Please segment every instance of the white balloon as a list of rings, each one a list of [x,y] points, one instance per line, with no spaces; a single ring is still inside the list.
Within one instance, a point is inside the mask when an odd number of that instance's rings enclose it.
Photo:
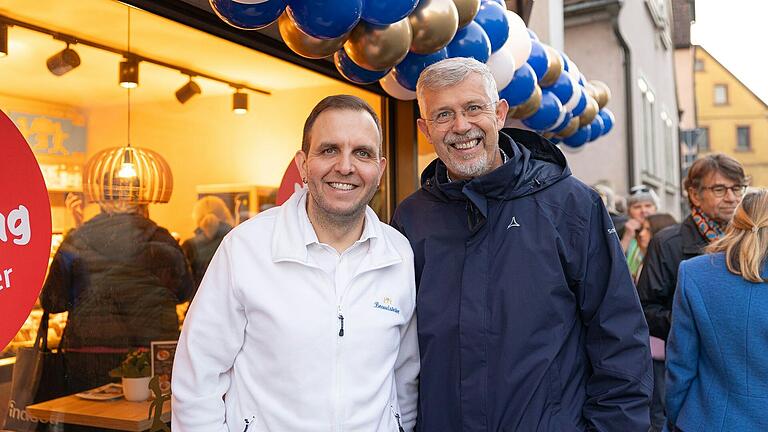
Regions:
[[[568,68],[569,66],[568,72],[571,76],[576,78],[576,82],[578,83],[578,79],[581,77],[581,73],[578,67],[575,62],[569,58],[568,61]]]
[[[501,49],[508,49],[512,55],[518,68],[523,66],[530,55],[532,44],[527,28],[522,18],[513,11],[507,10],[506,13],[509,25],[509,35],[507,41]]]
[[[490,70],[496,82],[497,89],[503,89],[513,80],[515,69],[515,60],[510,52],[505,49],[500,49],[491,54],[486,64]]]
[[[401,100],[412,100],[416,99],[416,93],[412,91],[405,88],[399,84],[393,74],[394,70],[389,73],[379,80],[379,83],[386,93],[395,98]]]
[[[571,80],[572,84],[574,90],[571,98],[566,102],[565,107],[568,111],[572,111],[578,105],[582,92],[582,88],[580,84],[578,84],[578,80],[575,75],[569,72],[568,74]]]

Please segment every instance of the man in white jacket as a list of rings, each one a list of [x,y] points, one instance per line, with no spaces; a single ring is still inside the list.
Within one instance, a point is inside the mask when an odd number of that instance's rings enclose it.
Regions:
[[[325,98],[314,109],[305,123],[302,148],[294,158],[306,186],[281,206],[266,211],[233,229],[224,239],[210,265],[188,313],[175,356],[172,383],[172,425],[175,432],[246,432],[411,431],[415,425],[419,363],[415,313],[415,283],[412,254],[408,241],[396,231],[380,221],[368,205],[381,180],[386,164],[381,151],[382,135],[379,120],[372,108],[358,97],[342,95]]]

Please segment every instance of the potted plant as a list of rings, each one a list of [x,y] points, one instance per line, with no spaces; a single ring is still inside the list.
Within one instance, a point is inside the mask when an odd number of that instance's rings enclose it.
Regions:
[[[144,401],[148,399],[150,395],[149,383],[151,379],[150,372],[150,359],[148,353],[136,350],[128,352],[120,367],[119,371],[122,381],[123,393],[126,400],[133,401]]]

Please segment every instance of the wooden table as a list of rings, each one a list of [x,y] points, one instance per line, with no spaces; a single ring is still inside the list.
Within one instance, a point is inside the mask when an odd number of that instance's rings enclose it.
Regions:
[[[122,398],[105,401],[86,400],[73,395],[27,406],[28,412],[41,419],[64,423],[127,431],[143,431],[149,429],[152,422],[148,417],[148,413],[151,401],[139,402],[130,402]],[[163,404],[162,422],[169,422],[171,417],[170,400]]]

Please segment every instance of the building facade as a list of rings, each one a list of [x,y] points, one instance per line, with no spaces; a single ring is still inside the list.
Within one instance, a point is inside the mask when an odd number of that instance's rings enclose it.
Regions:
[[[564,0],[565,50],[588,78],[604,81],[612,89],[612,97],[607,107],[614,112],[616,119],[614,130],[609,134],[585,146],[580,152],[569,152],[567,156],[575,174],[588,184],[607,180],[619,194],[626,194],[630,187],[642,183],[654,188],[662,200],[660,210],[679,216],[681,192],[680,184],[679,115],[676,87],[670,1],[666,0],[638,0],[634,1],[604,0],[594,1]]]
[[[756,95],[705,49],[699,46],[696,50],[694,67],[698,124],[701,131],[698,143],[700,154],[719,152],[725,153],[740,161],[744,166],[748,175],[752,177],[752,186],[768,187],[768,104]]]

